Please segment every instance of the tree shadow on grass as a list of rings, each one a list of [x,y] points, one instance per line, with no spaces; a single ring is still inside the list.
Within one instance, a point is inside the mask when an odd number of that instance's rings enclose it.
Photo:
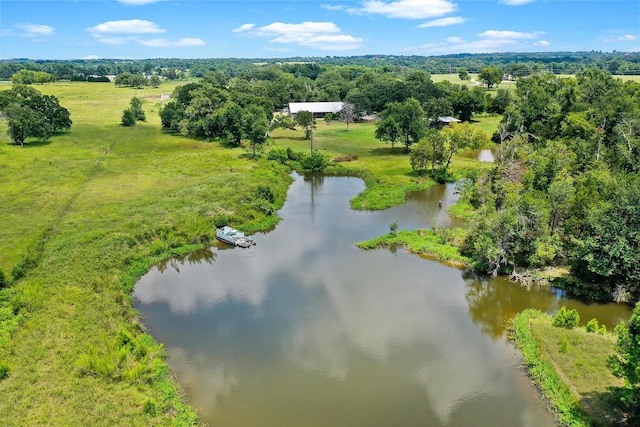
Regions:
[[[406,173],[405,175],[409,177],[415,178],[432,179],[432,175],[430,171],[425,169],[426,170],[412,170]]]
[[[385,147],[375,148],[371,150],[370,149],[370,153],[375,156],[387,156],[391,155],[396,156],[406,156],[407,152],[404,146],[397,146],[393,148],[389,147]]]
[[[291,141],[309,141],[309,139],[303,134],[299,136],[275,136],[275,137],[270,135],[269,138],[273,140],[274,141],[282,140]]]
[[[45,146],[51,144],[51,140],[33,140],[31,141],[27,141],[22,145],[17,144],[13,142],[8,142],[4,145],[11,147],[22,148],[35,148]]]
[[[625,390],[619,387],[610,387],[607,392],[594,392],[583,395],[580,400],[582,405],[586,410],[588,415],[594,418],[594,426],[623,426],[628,425],[626,412],[621,400]]]

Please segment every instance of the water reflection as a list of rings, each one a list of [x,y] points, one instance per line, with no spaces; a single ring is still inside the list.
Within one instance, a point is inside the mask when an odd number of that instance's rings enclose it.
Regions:
[[[206,248],[199,250],[197,250],[184,256],[167,259],[159,262],[156,266],[157,270],[162,273],[169,267],[173,268],[178,274],[181,265],[211,264],[214,262],[217,254],[212,248]]]
[[[460,153],[460,157],[469,158],[477,160],[481,162],[485,162],[489,163],[494,162],[496,154],[497,148],[495,147],[490,149],[474,150],[468,150],[464,152]]]
[[[153,270],[137,284],[134,295],[148,329],[168,350],[169,362],[204,421],[221,426],[343,425],[348,426],[428,425],[433,426],[552,426],[554,420],[537,401],[534,391],[515,365],[512,350],[502,334],[504,319],[527,306],[553,307],[557,296],[547,289],[527,291],[514,284],[488,280],[399,251],[361,251],[354,243],[388,232],[388,225],[395,220],[407,228],[429,227],[433,222],[445,222],[436,201],[453,202],[453,187],[444,187],[409,200],[420,213],[415,213],[405,206],[381,212],[359,212],[348,209],[348,200],[364,188],[361,180],[349,178],[297,177],[290,189],[287,201],[280,213],[283,220],[271,233],[258,235],[257,247],[221,251],[214,247],[206,255],[175,260]]]

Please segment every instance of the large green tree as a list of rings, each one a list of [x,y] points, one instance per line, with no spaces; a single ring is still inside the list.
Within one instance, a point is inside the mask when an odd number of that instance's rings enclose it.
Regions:
[[[616,345],[616,355],[613,356],[611,361],[614,374],[624,379],[626,389],[622,394],[621,399],[627,411],[628,420],[627,425],[640,425],[640,303],[637,303],[629,320],[629,324],[622,323],[616,327],[616,331],[618,338]]]
[[[256,147],[264,143],[267,138],[269,127],[269,123],[267,119],[267,115],[261,107],[257,106],[250,106],[244,110],[244,134],[251,143],[253,152],[253,157],[256,158]]]
[[[382,115],[382,119],[376,124],[375,134],[375,138],[381,141],[390,143],[392,150],[397,142],[399,141],[402,135],[399,123],[391,114],[387,113]]]
[[[613,297],[620,292],[635,295],[640,294],[640,177],[621,175],[616,180],[618,188],[609,199],[591,207],[586,216],[586,228],[582,236],[576,240],[576,255],[573,265],[573,272],[585,282],[597,284],[601,291]]]
[[[470,121],[474,113],[482,113],[485,108],[485,100],[483,92],[481,88],[475,88],[469,91],[466,86],[462,86],[460,89],[451,93],[449,98],[451,101],[452,107],[455,114],[461,121],[466,122]]]
[[[444,128],[443,131],[448,137],[445,152],[444,172],[447,171],[453,156],[461,150],[470,149],[479,149],[489,143],[488,139],[486,135],[482,130],[473,127],[467,123],[453,123],[449,126]]]
[[[396,140],[404,142],[407,153],[411,145],[423,138],[428,127],[425,113],[419,102],[415,98],[411,98],[402,103],[396,102],[390,103],[381,114],[382,120],[376,125],[376,138],[385,141],[389,141],[393,144]],[[395,138],[396,132],[399,132],[399,138]]]
[[[16,145],[24,145],[26,139],[30,137],[46,140],[57,132],[71,128],[72,123],[69,111],[60,105],[56,97],[49,95],[43,95],[35,89],[22,85],[15,85],[11,90],[0,92],[0,109],[6,117],[8,122],[8,133]]]
[[[488,67],[483,67],[480,71],[478,75],[479,80],[485,84],[490,88],[495,85],[499,84],[502,80],[504,75],[503,71],[496,67],[490,66]]]
[[[413,170],[422,174],[429,164],[432,175],[435,171],[436,167],[442,166],[446,159],[447,153],[448,138],[445,133],[436,129],[428,129],[425,133],[425,137],[417,143],[411,146],[410,157],[410,162]]]
[[[310,140],[310,148],[312,154],[314,150],[313,145],[313,130],[315,125],[315,121],[313,115],[310,111],[303,110],[296,113],[294,120],[295,124],[300,126],[304,129],[305,133],[305,138]]]

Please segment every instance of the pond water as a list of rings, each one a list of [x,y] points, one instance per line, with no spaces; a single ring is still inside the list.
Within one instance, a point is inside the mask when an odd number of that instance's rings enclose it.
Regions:
[[[400,229],[455,224],[446,216],[446,207],[455,201],[454,186],[438,186],[411,196],[405,205],[379,212],[352,211],[347,202],[365,187],[357,178],[317,177],[306,178],[296,175],[280,214],[282,221],[272,232],[257,235],[258,244],[249,249],[237,249],[221,244],[181,259],[172,259],[155,267],[137,283],[133,296],[149,332],[166,347],[171,367],[203,421],[218,426],[515,426],[531,427],[555,425],[553,420],[519,366],[517,355],[505,337],[505,321],[521,310],[532,306],[551,312],[563,305],[578,309],[583,320],[595,317],[610,326],[629,316],[629,308],[610,304],[585,304],[551,288],[534,287],[529,291],[502,278],[490,279],[411,255],[402,249],[362,251],[354,244],[388,232],[390,223],[398,221]]]
[[[475,159],[481,162],[494,162],[498,149],[497,147],[494,147],[490,149],[472,150],[468,150],[458,154],[462,157],[468,158]]]

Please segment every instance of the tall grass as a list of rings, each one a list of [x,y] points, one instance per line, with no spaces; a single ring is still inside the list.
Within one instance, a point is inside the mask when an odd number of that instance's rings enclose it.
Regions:
[[[195,424],[195,412],[186,405],[168,370],[163,355],[142,333],[129,293],[136,279],[162,258],[203,247],[214,238],[216,217],[251,231],[275,225],[277,218],[260,210],[256,201],[258,186],[269,185],[275,195],[274,208],[282,206],[290,179],[288,169],[270,162],[249,160],[248,148],[227,149],[214,142],[192,140],[161,132],[157,113],[161,104],[159,93],[172,91],[172,87],[139,90],[119,89],[108,84],[88,83],[59,83],[38,87],[41,92],[56,95],[71,112],[73,128],[44,142],[28,140],[25,147],[12,146],[5,132],[0,135],[0,270],[14,282],[9,288],[0,290],[0,365],[7,367],[8,374],[0,382],[0,420],[9,425],[136,425]],[[148,121],[127,129],[119,126],[120,115],[134,95],[143,99]],[[130,337],[130,344],[122,345],[122,333]]]
[[[549,402],[556,414],[557,419],[561,425],[576,427],[592,425],[597,421],[587,413],[581,404],[578,397],[561,378],[553,364],[544,356],[545,352],[540,347],[531,330],[530,324],[540,322],[551,322],[550,317],[538,310],[528,309],[517,315],[513,320],[510,326],[510,336],[522,353],[523,364],[527,371],[533,383],[538,386],[542,394]]]
[[[466,231],[462,229],[443,229],[429,230],[421,229],[412,231],[404,230],[397,232],[393,231],[388,234],[364,242],[358,243],[358,247],[365,249],[374,249],[380,247],[404,246],[413,253],[422,255],[459,266],[466,266],[470,265],[470,259],[460,254],[459,243]]]

